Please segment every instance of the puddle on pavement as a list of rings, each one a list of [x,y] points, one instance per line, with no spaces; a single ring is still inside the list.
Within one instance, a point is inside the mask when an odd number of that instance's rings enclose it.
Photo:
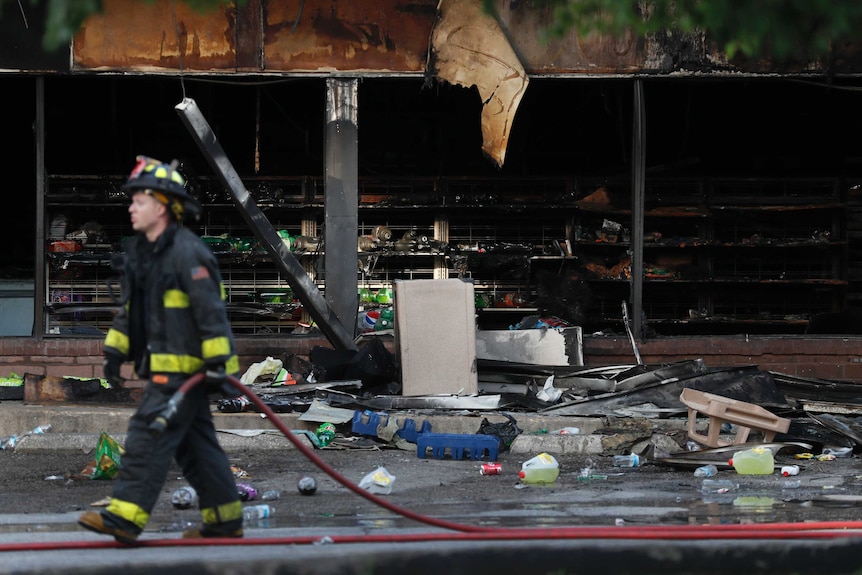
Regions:
[[[552,495],[558,499],[544,499],[540,501],[494,500],[432,502],[410,509],[410,513],[452,523],[490,527],[561,527],[566,526],[735,524],[750,523],[794,523],[816,521],[857,521],[862,507],[862,495],[818,485],[793,489],[742,489],[726,493],[703,493],[694,490],[674,493],[671,489],[647,493],[628,490],[603,493],[561,491]],[[375,507],[359,512],[292,513],[287,505],[272,517],[246,522],[248,529],[355,529],[365,532],[422,527],[425,523]],[[46,518],[7,515],[0,523],[0,533],[28,533],[77,531],[76,515],[71,519],[51,516]],[[175,533],[196,525],[199,519],[195,513],[180,517],[168,511],[153,517],[147,531]]]
[[[799,494],[789,497],[783,493],[737,493],[722,498],[702,496],[698,493],[688,498],[677,497],[660,501],[627,501],[617,505],[610,505],[605,501],[597,501],[593,504],[579,502],[574,506],[570,500],[564,503],[519,503],[510,501],[500,504],[483,500],[480,504],[450,503],[410,509],[415,514],[454,523],[495,527],[560,527],[565,526],[650,525],[774,523],[816,521],[857,521],[862,497],[852,496],[825,496],[820,494],[810,497]],[[284,514],[245,523],[248,529],[294,528],[313,529],[359,529],[365,532],[422,526],[422,522],[381,509],[380,513],[308,514]],[[164,531],[182,530],[190,524],[165,526]]]

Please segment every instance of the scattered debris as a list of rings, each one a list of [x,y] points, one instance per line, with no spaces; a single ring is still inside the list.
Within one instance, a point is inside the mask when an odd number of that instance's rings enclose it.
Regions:
[[[366,475],[359,483],[360,488],[365,489],[374,494],[390,494],[396,477],[390,474],[386,468],[381,466],[374,471]]]
[[[101,432],[96,450],[95,459],[82,472],[83,475],[88,476],[92,479],[113,479],[117,474],[121,467],[122,456],[125,452],[124,448],[105,432]]]

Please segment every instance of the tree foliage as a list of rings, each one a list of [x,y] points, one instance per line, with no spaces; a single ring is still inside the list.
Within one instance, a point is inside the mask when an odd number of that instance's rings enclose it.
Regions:
[[[669,30],[685,32],[703,31],[709,40],[730,57],[740,53],[750,57],[769,56],[776,58],[816,58],[826,56],[836,44],[855,40],[862,27],[862,3],[858,0],[654,0],[641,2],[620,0],[483,0],[486,10],[493,14],[499,1],[507,1],[516,9],[531,10],[549,10],[552,15],[548,29],[536,32],[549,38],[560,37],[574,30],[580,34],[598,32],[620,35],[628,31],[643,35]],[[101,12],[104,0],[16,0],[19,10],[28,2],[32,5],[44,4],[46,17],[43,45],[47,51],[53,51],[68,43],[89,16]],[[228,0],[177,0],[200,12],[212,10],[232,2]],[[0,5],[7,17],[12,0],[0,0]],[[138,0],[149,4],[156,0]],[[236,0],[241,6],[246,0]]]
[[[855,40],[862,28],[862,3],[857,0],[654,0],[641,2],[613,0],[532,0],[512,3],[519,9],[551,10],[550,27],[541,32],[549,38],[559,37],[574,31],[580,34],[599,32],[620,36],[628,30],[644,36],[669,30],[684,32],[701,32],[730,58],[738,53],[750,57],[771,57],[777,59],[826,57],[836,44]],[[486,10],[494,11],[496,0],[484,0]]]
[[[771,56],[778,58],[820,57],[828,54],[834,43],[851,39],[862,20],[862,4],[854,0],[701,0],[682,2],[663,0],[640,4],[616,3],[612,0],[589,0],[585,2],[570,2],[566,0],[547,0],[554,4],[558,18],[553,33],[560,34],[566,21],[571,25],[584,20],[593,22],[602,30],[618,34],[628,26],[642,33],[655,33],[665,29],[677,29],[683,32],[701,31],[731,58],[738,52],[750,57]],[[607,5],[628,7],[612,13],[614,21],[609,23]]]

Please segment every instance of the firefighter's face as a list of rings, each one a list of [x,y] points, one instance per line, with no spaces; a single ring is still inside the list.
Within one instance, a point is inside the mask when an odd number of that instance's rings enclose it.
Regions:
[[[157,201],[154,197],[143,192],[138,192],[133,195],[129,210],[132,226],[135,231],[142,232],[146,234],[155,230],[160,226],[167,213],[165,205]]]

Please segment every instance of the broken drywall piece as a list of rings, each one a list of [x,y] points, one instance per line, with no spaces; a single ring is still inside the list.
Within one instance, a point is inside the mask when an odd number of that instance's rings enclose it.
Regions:
[[[516,111],[525,92],[529,81],[523,66],[505,34],[495,19],[483,11],[481,0],[441,0],[438,5],[438,20],[432,32],[430,72],[440,79],[469,88],[476,85],[483,103],[482,119],[483,151],[501,167],[504,162],[509,136]]]
[[[478,359],[499,360],[520,363],[537,364],[551,366],[583,366],[582,335],[582,328],[578,326],[564,328],[547,328],[516,330],[480,330],[476,332],[476,353]]]

